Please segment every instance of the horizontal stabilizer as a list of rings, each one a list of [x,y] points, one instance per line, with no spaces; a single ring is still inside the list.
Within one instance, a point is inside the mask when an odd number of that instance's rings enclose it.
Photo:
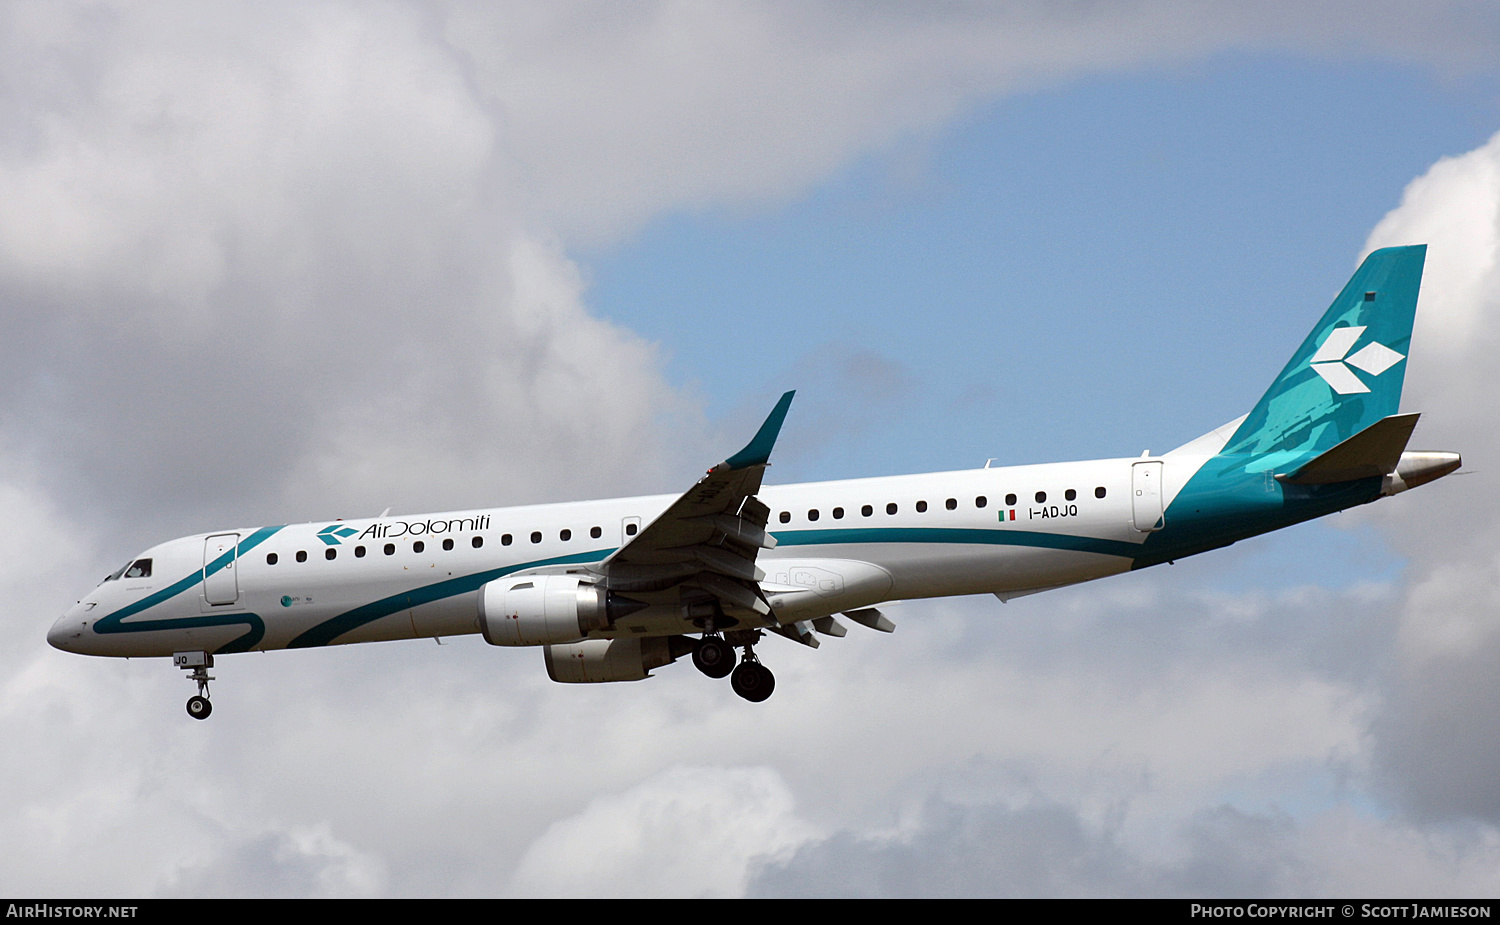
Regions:
[[[1314,458],[1291,473],[1277,476],[1278,480],[1291,484],[1304,485],[1328,484],[1382,476],[1395,472],[1420,415],[1416,413],[1393,415],[1383,418]]]

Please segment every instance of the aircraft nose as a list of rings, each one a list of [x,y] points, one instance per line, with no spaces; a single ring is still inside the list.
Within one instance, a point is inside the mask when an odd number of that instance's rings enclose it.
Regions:
[[[47,641],[54,647],[64,651],[74,652],[78,651],[88,625],[83,606],[79,605],[69,610],[52,625],[47,634]]]

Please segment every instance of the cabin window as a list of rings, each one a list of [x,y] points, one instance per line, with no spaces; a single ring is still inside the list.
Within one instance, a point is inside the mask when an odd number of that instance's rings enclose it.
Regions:
[[[1047,496],[1046,491],[1039,491],[1035,493],[1035,500],[1037,504],[1045,503]]]
[[[924,500],[920,500],[916,502],[916,508],[917,512],[922,513],[926,512],[927,508],[927,502]]]
[[[512,544],[513,540],[512,535],[508,533],[502,535],[501,541],[503,546],[508,546]]]
[[[834,519],[842,519],[844,516],[844,509],[841,507],[835,507],[831,512]]]
[[[597,539],[602,536],[602,528],[598,526],[591,527],[590,534],[591,538]]]
[[[531,535],[531,542],[534,544],[538,544],[542,542],[542,533],[539,531],[534,531]]]
[[[1104,486],[1096,487],[1094,494],[1097,499],[1101,499],[1105,498],[1106,494],[1106,490]]]
[[[450,538],[445,538],[442,545],[445,551],[451,551],[454,547],[454,541]]]
[[[1005,506],[1015,506],[1018,501],[1017,495],[1013,493],[1010,493],[1005,496]]]
[[[357,558],[361,558],[365,557],[366,553],[366,547],[362,545],[355,547],[355,555]]]
[[[873,507],[867,504],[862,506],[861,510],[862,516],[868,517],[872,516],[873,512]]]
[[[817,521],[819,518],[819,511],[816,509],[810,509],[807,516],[809,521]]]
[[[634,536],[638,531],[639,525],[635,523],[628,523],[626,527],[625,531],[628,536]]]
[[[982,509],[987,506],[987,496],[977,496],[975,500],[976,507]]]
[[[791,517],[790,512],[786,511],[782,511],[779,515],[779,519],[781,523],[785,524],[790,522]]]
[[[296,561],[300,563],[306,562],[307,558],[307,554],[305,550],[299,550],[296,554]]]
[[[896,503],[893,502],[886,505],[886,513],[889,515],[893,515],[897,513],[898,507]]]
[[[483,544],[483,537],[477,535],[472,538],[471,542],[472,548],[481,548]]]
[[[331,547],[325,550],[325,558],[330,561],[335,559],[337,554],[337,550]]]
[[[396,549],[394,544],[389,543],[384,545],[383,551],[385,555],[390,556],[395,554]]]
[[[958,502],[955,498],[950,498],[946,500],[945,505],[946,509],[950,510],[956,510]]]
[[[273,552],[267,554],[266,561],[268,565],[276,565],[278,561],[278,554]]]
[[[1070,488],[1065,491],[1065,500],[1070,501],[1076,500],[1077,494],[1075,490]]]
[[[422,541],[415,541],[413,544],[413,553],[422,553],[425,549],[425,543]]]
[[[559,535],[561,541],[570,541],[572,534],[570,529],[562,529]]]

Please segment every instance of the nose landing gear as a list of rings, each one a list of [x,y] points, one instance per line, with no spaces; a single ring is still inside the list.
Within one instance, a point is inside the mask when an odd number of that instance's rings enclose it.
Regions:
[[[208,718],[213,708],[209,699],[208,682],[214,679],[207,671],[213,667],[213,657],[210,653],[199,651],[173,653],[174,666],[191,671],[189,679],[197,682],[199,694],[188,699],[186,707],[188,714],[195,719],[202,720]]]

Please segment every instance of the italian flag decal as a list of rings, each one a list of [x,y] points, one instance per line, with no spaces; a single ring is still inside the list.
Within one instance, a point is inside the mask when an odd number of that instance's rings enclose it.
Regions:
[[[1013,509],[1008,511],[1003,509],[999,511],[999,520],[1002,522],[1011,521],[1015,521],[1015,510]]]

